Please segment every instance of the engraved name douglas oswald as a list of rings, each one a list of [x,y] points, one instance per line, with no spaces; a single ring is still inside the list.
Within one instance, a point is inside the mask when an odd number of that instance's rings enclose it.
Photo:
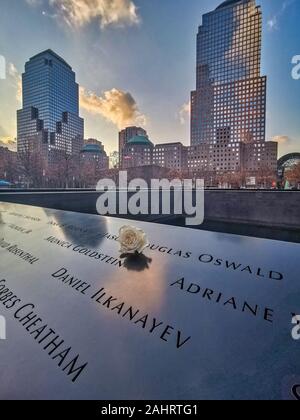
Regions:
[[[272,270],[260,267],[256,267],[248,263],[242,263],[226,257],[222,258],[205,253],[195,256],[192,251],[172,248],[164,245],[154,244],[150,244],[146,250],[159,253],[168,256],[178,257],[187,260],[196,258],[199,263],[212,266],[216,268],[235,272],[239,272],[248,275],[254,276],[260,279],[279,281],[284,280],[284,274],[275,270]],[[90,249],[81,246],[58,238],[53,236],[45,238],[45,241],[57,246],[67,249],[76,253],[107,264],[114,265],[120,268],[124,267],[124,262],[118,258],[108,255],[100,250]],[[119,236],[106,233],[96,237],[101,237],[111,241],[117,241]]]

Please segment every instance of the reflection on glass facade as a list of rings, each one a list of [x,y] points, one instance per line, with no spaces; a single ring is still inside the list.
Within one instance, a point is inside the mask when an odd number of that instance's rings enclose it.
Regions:
[[[68,154],[78,154],[83,146],[84,130],[84,123],[83,119],[79,117],[79,87],[75,80],[75,74],[70,66],[60,57],[51,50],[47,50],[31,58],[25,65],[25,72],[22,77],[23,101],[23,109],[18,111],[17,115],[18,135],[18,151],[23,151],[34,138],[37,146],[40,141],[48,151],[62,151]]]
[[[256,5],[255,0],[226,0],[216,10],[203,16],[203,22],[199,29],[197,40],[197,77],[196,90],[191,93],[191,144],[196,145],[205,143],[216,144],[221,143],[225,144],[242,142],[247,143],[265,142],[266,84],[266,77],[260,77],[261,51],[262,15],[260,7]]]

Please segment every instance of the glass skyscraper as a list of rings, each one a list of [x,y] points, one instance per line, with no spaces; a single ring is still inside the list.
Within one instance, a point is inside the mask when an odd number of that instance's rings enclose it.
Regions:
[[[191,145],[208,144],[236,144],[240,142],[248,144],[265,142],[266,88],[266,77],[260,76],[261,54],[262,14],[260,7],[256,5],[255,0],[226,0],[216,10],[203,16],[203,22],[199,29],[197,40],[197,75],[196,90],[191,93]]]
[[[47,50],[31,58],[25,65],[25,72],[22,76],[23,108],[17,112],[17,127],[18,149],[19,152],[25,151],[29,144],[33,147],[39,147],[46,152],[63,152],[69,155],[78,154],[83,146],[84,132],[84,123],[83,119],[79,117],[79,87],[75,79],[75,74],[70,66],[60,57],[51,50]]]

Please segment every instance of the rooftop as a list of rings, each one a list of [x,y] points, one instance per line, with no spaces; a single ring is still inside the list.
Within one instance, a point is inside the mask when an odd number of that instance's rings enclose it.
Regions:
[[[103,153],[103,152],[100,146],[96,144],[87,144],[82,148],[81,153],[88,153],[99,154]]]
[[[226,7],[231,6],[238,3],[240,3],[244,0],[226,0],[217,7],[216,10],[221,9]]]
[[[29,59],[32,60],[41,57],[45,55],[50,55],[52,56],[65,65],[70,69],[72,70],[72,67],[61,57],[52,50],[50,49],[46,49],[48,50],[43,51],[32,57]]]
[[[143,136],[136,136],[129,140],[127,144],[133,145],[134,144],[144,145],[153,146],[152,142],[147,138],[149,137]]]

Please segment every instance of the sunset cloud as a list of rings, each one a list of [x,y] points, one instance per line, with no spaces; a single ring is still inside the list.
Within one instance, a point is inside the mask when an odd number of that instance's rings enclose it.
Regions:
[[[277,135],[279,136],[274,136],[272,139],[272,141],[277,142],[281,145],[286,145],[290,143],[292,141],[290,137],[285,135]]]
[[[17,147],[16,140],[12,139],[12,137],[8,136],[8,135],[5,129],[1,126],[0,127],[0,147],[7,147],[12,150],[16,150],[16,145]]]
[[[267,23],[268,29],[271,31],[278,28],[278,25],[277,18],[278,17],[274,16],[268,20]]]
[[[269,31],[273,31],[278,29],[279,27],[278,22],[283,14],[284,14],[287,8],[292,5],[295,1],[296,0],[284,0],[279,11],[267,21],[267,26]]]
[[[191,112],[191,103],[189,102],[183,104],[179,112],[179,119],[181,124],[184,125],[189,121]]]
[[[7,136],[7,133],[5,129],[0,125],[0,138]]]
[[[99,96],[93,92],[90,92],[81,87],[80,90],[80,105],[82,109],[87,111],[92,114],[101,116],[115,125],[120,129],[122,129],[129,125],[136,124],[142,126],[146,126],[146,117],[140,113],[136,102],[130,93],[115,89],[104,92],[102,96]]]
[[[16,151],[17,149],[17,144],[16,140],[11,139],[13,138],[7,137],[0,138],[0,147],[5,147],[13,151]]]
[[[8,76],[16,90],[16,97],[17,101],[21,103],[22,99],[22,77],[20,73],[18,71],[16,67],[13,63],[9,63],[8,66]]]
[[[137,8],[133,0],[25,0],[31,6],[37,6],[48,5],[52,14],[43,11],[43,14],[49,16],[60,19],[70,27],[74,27],[76,28],[84,26],[94,20],[99,22],[100,27],[104,28],[110,25],[116,25],[120,26],[127,25],[133,25],[138,24],[140,20],[138,15]]]
[[[31,6],[37,6],[41,5],[43,0],[26,0],[27,3]]]

